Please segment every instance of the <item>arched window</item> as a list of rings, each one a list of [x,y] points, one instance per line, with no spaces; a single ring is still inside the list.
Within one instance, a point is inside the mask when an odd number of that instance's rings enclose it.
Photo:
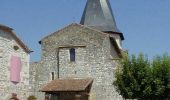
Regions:
[[[69,48],[70,56],[70,61],[73,61],[71,62],[75,61],[75,48],[71,48],[70,50]]]

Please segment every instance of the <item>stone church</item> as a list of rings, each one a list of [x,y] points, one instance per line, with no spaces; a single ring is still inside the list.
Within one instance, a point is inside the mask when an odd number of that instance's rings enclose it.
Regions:
[[[123,33],[117,28],[109,0],[88,0],[84,10],[81,20],[79,24],[75,23],[69,25],[45,37],[39,41],[42,49],[41,61],[37,62],[33,62],[28,65],[29,59],[29,54],[32,51],[9,29],[7,29],[7,34],[6,31],[1,31],[0,38],[0,43],[5,38],[3,34],[9,35],[11,41],[8,48],[2,48],[6,43],[0,45],[0,59],[2,59],[4,55],[1,58],[1,52],[7,51],[11,53],[5,53],[6,55],[8,54],[8,59],[4,59],[4,62],[0,61],[0,69],[6,70],[0,77],[4,76],[4,81],[0,81],[4,84],[10,79],[7,73],[10,73],[10,71],[7,72],[7,65],[2,65],[14,59],[13,63],[18,62],[15,67],[20,70],[20,75],[17,71],[18,76],[14,77],[16,81],[9,83],[12,89],[21,89],[20,93],[19,90],[7,92],[12,93],[14,92],[18,94],[24,99],[20,100],[25,100],[24,96],[28,96],[28,94],[21,91],[28,90],[30,95],[34,95],[40,100],[105,100],[122,100],[122,98],[116,91],[115,87],[113,86],[113,82],[115,79],[115,71],[119,64],[119,61],[122,57],[122,53],[124,52],[122,48],[122,42],[124,39]],[[0,86],[0,89],[4,89],[1,91],[6,91],[7,89],[2,86]],[[1,95],[6,93],[0,91]]]
[[[36,79],[40,83],[35,83],[42,87],[37,89],[41,91],[45,92],[47,96],[61,100],[75,100],[76,97],[82,100],[113,100],[113,99],[117,100],[121,98],[114,88],[113,84],[114,78],[114,74],[115,70],[118,65],[118,61],[122,56],[122,40],[124,40],[124,37],[117,27],[112,11],[109,0],[88,0],[81,19],[80,24],[73,23],[43,38],[40,42],[42,49],[42,57],[40,62],[31,65],[38,67],[36,73],[39,77]]]

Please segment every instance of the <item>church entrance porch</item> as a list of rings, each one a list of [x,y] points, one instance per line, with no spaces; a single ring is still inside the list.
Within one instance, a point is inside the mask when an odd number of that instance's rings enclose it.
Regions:
[[[45,85],[41,91],[46,93],[45,98],[45,100],[89,100],[89,95],[93,81],[92,79],[56,79],[58,80],[54,80],[49,83]]]

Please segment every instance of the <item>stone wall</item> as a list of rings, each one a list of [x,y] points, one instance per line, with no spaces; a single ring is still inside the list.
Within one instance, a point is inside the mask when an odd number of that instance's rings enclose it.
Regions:
[[[38,91],[42,90],[41,89],[43,85],[42,83],[45,83],[41,81],[40,78],[41,77],[40,72],[42,72],[41,65],[42,67],[41,62],[31,62],[30,65],[30,81],[29,79],[30,87],[31,87],[30,90],[30,95],[34,95],[38,100],[44,100],[44,95],[45,97],[44,93]]]
[[[1,30],[0,31],[0,72],[1,70],[0,77],[0,100],[5,100],[11,96],[11,93],[17,93],[19,98],[22,100],[26,100],[26,96],[27,98],[29,94],[29,58],[30,60],[29,54],[25,52],[22,48],[14,39],[8,32]],[[10,68],[9,70],[11,55],[20,57],[22,62],[22,67],[20,75],[21,75],[21,79],[20,83],[16,84],[14,84],[11,82],[10,81]],[[14,46],[18,46],[19,48],[18,50],[14,50]]]
[[[116,100],[123,99],[118,94],[115,89],[113,85],[112,86],[114,79],[114,73],[118,63],[117,62],[114,58],[118,58],[117,53],[114,47],[111,43],[109,35],[96,30],[94,30],[77,24],[73,24],[52,34],[48,36],[41,41],[42,45],[42,58],[39,71],[39,76],[40,74],[39,80],[44,84],[50,81],[51,79],[51,72],[55,72],[55,78],[61,78],[59,79],[66,78],[93,78],[94,80],[92,87],[92,89],[90,95],[90,100]],[[71,48],[75,48],[76,54],[76,58],[75,62],[71,62],[69,55],[70,57],[69,50]]]

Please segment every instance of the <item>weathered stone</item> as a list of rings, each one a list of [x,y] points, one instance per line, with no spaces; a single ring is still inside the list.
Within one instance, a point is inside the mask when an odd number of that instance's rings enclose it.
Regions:
[[[22,100],[26,100],[26,96],[27,98],[29,95],[29,61],[30,57],[28,53],[24,51],[24,50],[14,38],[8,31],[2,30],[0,28],[0,72],[1,70],[0,77],[0,100],[5,100],[13,95],[12,94],[12,93],[16,93],[18,97]],[[21,81],[17,84],[13,84],[10,80],[10,62],[11,56],[17,56],[21,58],[22,66],[20,74],[21,78]],[[14,45],[20,48],[17,50],[14,49]]]
[[[94,80],[91,91],[90,96],[90,100],[113,100],[113,99],[117,100],[122,99],[121,97],[116,91],[113,85],[112,85],[115,78],[114,77],[114,73],[117,66],[117,61],[115,60],[111,60],[114,58],[118,58],[118,56],[114,46],[111,44],[110,37],[108,34],[95,30],[76,24],[72,24],[67,27],[46,37],[41,41],[42,48],[42,58],[40,62],[38,63],[33,63],[31,64],[31,68],[37,68],[36,72],[36,76],[33,77],[33,80],[37,80],[35,84],[41,86],[51,80],[51,72],[55,72],[55,77],[56,79],[71,78],[93,78]],[[69,49],[74,47],[76,52],[75,57],[75,62],[70,61],[70,56]],[[36,87],[37,90],[41,88],[37,87]]]

